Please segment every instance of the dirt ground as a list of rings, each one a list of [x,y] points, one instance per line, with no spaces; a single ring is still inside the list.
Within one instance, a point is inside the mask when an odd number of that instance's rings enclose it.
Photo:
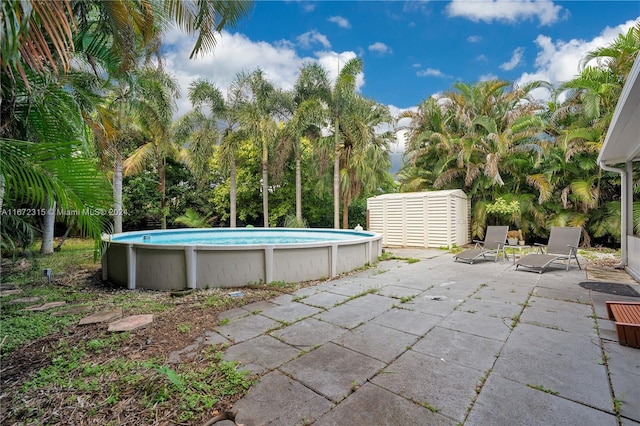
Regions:
[[[84,425],[136,425],[147,424],[162,425],[205,424],[218,414],[229,409],[242,394],[226,396],[208,410],[186,422],[179,421],[180,414],[176,406],[158,404],[155,408],[143,407],[139,400],[146,389],[131,389],[128,395],[121,395],[117,404],[106,404],[109,393],[108,382],[104,383],[104,391],[81,395],[71,393],[63,388],[48,386],[38,390],[22,391],[23,385],[38,375],[38,371],[54,362],[52,356],[62,343],[71,348],[95,339],[108,337],[105,324],[75,325],[30,343],[2,357],[0,368],[0,425],[40,424],[63,425],[71,424]],[[216,292],[224,295],[233,289],[200,290],[183,297],[172,297],[168,292],[141,292],[109,287],[102,283],[98,266],[93,270],[79,270],[58,279],[53,285],[65,286],[75,291],[91,292],[95,301],[107,301],[125,292],[134,297],[144,296],[169,307],[154,314],[154,322],[145,329],[133,332],[127,340],[115,348],[91,354],[91,364],[96,365],[105,365],[115,358],[124,358],[128,360],[155,360],[160,364],[167,363],[170,354],[192,344],[219,323],[218,316],[223,311],[261,300],[266,300],[284,292],[292,292],[303,286],[317,284],[310,282],[284,288],[269,287],[255,288],[243,288],[244,296],[240,298],[226,298],[224,306],[213,306],[206,303],[207,298]],[[618,261],[614,255],[605,254],[587,259],[589,268],[612,268]],[[179,371],[188,362],[193,369],[209,361],[202,355],[184,361],[183,365],[174,367]],[[180,324],[190,324],[189,329],[178,332],[176,328]],[[150,375],[148,386],[158,385]],[[69,372],[70,380],[80,373]],[[150,313],[140,311],[124,314]],[[23,401],[16,405],[14,401]]]
[[[229,409],[242,394],[224,396],[213,407],[185,422],[181,422],[178,408],[169,404],[159,404],[151,409],[142,406],[141,401],[148,389],[130,389],[130,395],[120,395],[120,402],[114,405],[105,403],[109,397],[108,383],[104,383],[104,391],[81,395],[74,394],[63,388],[48,386],[36,391],[22,391],[24,384],[38,376],[39,371],[55,362],[54,354],[61,346],[73,348],[95,339],[106,339],[109,335],[106,324],[74,325],[23,346],[2,357],[0,368],[0,425],[44,424],[57,425],[75,424],[80,425],[143,425],[204,424]],[[203,345],[200,356],[182,358],[179,364],[168,364],[170,354],[193,344],[219,323],[218,316],[221,312],[254,302],[271,298],[318,282],[310,282],[283,287],[267,286],[240,289],[245,294],[237,299],[225,296],[234,289],[197,290],[185,296],[177,297],[168,292],[136,291],[110,287],[101,281],[101,273],[98,266],[93,270],[78,270],[56,279],[51,285],[68,287],[72,291],[91,292],[90,299],[95,301],[97,310],[116,307],[108,302],[118,296],[144,297],[153,306],[162,306],[162,310],[149,312],[140,307],[125,310],[124,315],[154,313],[153,323],[145,328],[131,333],[129,337],[115,349],[106,348],[98,353],[91,353],[91,364],[95,366],[106,365],[116,358],[142,361],[153,360],[154,364],[167,365],[179,372],[188,369],[205,368],[210,361],[205,355]],[[82,371],[69,371],[69,380],[81,379]],[[158,386],[156,374],[151,370],[148,386]],[[225,302],[220,306],[209,303],[210,297],[217,296]],[[178,325],[189,325],[177,331]]]

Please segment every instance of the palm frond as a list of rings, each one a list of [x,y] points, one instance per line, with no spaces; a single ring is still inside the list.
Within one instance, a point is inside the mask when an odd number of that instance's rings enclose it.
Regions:
[[[133,175],[137,174],[141,172],[145,166],[147,161],[155,156],[155,144],[149,142],[137,148],[128,158],[124,160],[123,165],[123,175]]]
[[[44,209],[46,197],[55,198],[60,210],[76,216],[78,226],[82,233],[99,240],[101,233],[110,229],[108,209],[112,195],[110,183],[99,170],[95,160],[85,157],[72,142],[62,143],[33,143],[14,140],[0,139],[0,164],[6,187],[5,197]]]

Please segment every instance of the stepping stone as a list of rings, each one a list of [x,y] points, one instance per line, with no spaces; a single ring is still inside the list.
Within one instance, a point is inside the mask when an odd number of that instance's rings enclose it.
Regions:
[[[53,316],[59,317],[60,316],[71,315],[75,315],[82,314],[90,312],[94,308],[90,306],[72,306],[65,309],[57,311],[51,314]]]
[[[4,289],[0,290],[0,297],[1,297],[18,294],[22,293],[22,290],[18,289]]]
[[[10,303],[12,304],[31,303],[40,302],[42,301],[42,297],[36,296],[32,297],[26,297],[13,299]]]
[[[121,318],[123,314],[122,308],[118,308],[112,310],[99,312],[84,318],[79,321],[78,325],[85,325],[98,323],[109,322]]]
[[[66,302],[62,301],[58,302],[49,302],[42,305],[28,307],[23,309],[23,311],[43,311],[47,310],[66,305]]]
[[[109,325],[108,331],[112,332],[123,331],[131,331],[140,329],[145,327],[153,322],[153,314],[143,314],[139,315],[135,315],[124,318]]]
[[[7,290],[13,290],[18,288],[18,285],[15,283],[3,283],[1,284],[0,285],[0,292],[3,292]]]

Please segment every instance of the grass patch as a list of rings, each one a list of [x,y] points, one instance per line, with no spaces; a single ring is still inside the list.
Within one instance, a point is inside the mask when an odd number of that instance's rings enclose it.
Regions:
[[[519,322],[520,318],[520,314],[514,314],[512,318],[511,327],[512,329],[516,327],[516,326]]]
[[[559,392],[549,389],[541,385],[526,384],[529,387],[543,392],[554,395],[559,395]]]
[[[23,311],[26,306],[56,300],[60,301],[65,299],[64,295],[52,289],[35,288],[30,290],[23,290],[23,294],[4,297],[0,314],[0,321],[2,325],[2,343],[0,347],[0,356],[4,356],[19,347],[32,341],[62,330],[76,323],[80,319],[79,315],[52,316],[50,311],[44,312]],[[42,297],[41,302],[12,304],[10,301],[20,297],[34,297],[37,296]]]
[[[378,258],[377,260],[380,261],[395,260],[399,258],[392,253],[390,252],[383,252]]]
[[[205,306],[215,308],[225,307],[229,307],[233,305],[233,298],[227,295],[212,294],[206,297],[204,304]]]
[[[181,333],[187,333],[191,330],[192,326],[192,324],[186,323],[182,323],[177,325],[177,330]]]
[[[423,407],[427,409],[433,413],[436,413],[440,411],[438,408],[433,406],[426,402],[425,401],[422,405]]]
[[[72,348],[62,344],[57,347],[52,358],[52,364],[39,370],[36,376],[22,387],[24,393],[58,393],[82,395],[84,405],[104,404],[108,406],[114,406],[125,401],[152,419],[155,413],[178,409],[180,422],[194,421],[210,411],[221,398],[244,392],[250,387],[254,380],[246,371],[237,371],[235,362],[222,361],[222,353],[213,347],[205,351],[203,363],[195,364],[182,364],[179,371],[162,364],[159,359],[137,360],[115,357],[105,363],[95,364],[90,361],[90,352],[103,346],[106,342],[91,341],[86,344]],[[20,410],[35,411],[37,407],[30,407],[30,400],[13,401],[20,406]],[[86,412],[86,420],[100,421],[96,413]],[[125,335],[115,339],[126,339]]]
[[[337,302],[333,305],[336,306],[341,305],[350,301],[369,294],[374,294],[378,292],[380,290],[377,288],[370,288],[366,290],[357,294],[350,296],[344,300],[339,302]]]

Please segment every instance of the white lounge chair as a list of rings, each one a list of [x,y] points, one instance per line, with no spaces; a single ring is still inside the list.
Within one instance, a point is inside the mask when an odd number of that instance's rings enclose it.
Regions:
[[[488,226],[486,232],[484,241],[474,240],[475,244],[475,248],[462,251],[454,256],[454,261],[462,261],[470,264],[479,259],[485,259],[489,256],[494,256],[494,261],[498,259],[498,254],[502,251],[507,238],[508,226]]]
[[[577,252],[581,234],[581,227],[552,227],[547,245],[540,244],[536,244],[539,248],[539,253],[535,254],[529,254],[522,257],[515,262],[516,266],[516,271],[520,266],[527,270],[542,273],[553,264],[562,261],[566,261],[566,270],[570,270],[571,259],[575,259],[578,267],[582,269],[577,257]]]

